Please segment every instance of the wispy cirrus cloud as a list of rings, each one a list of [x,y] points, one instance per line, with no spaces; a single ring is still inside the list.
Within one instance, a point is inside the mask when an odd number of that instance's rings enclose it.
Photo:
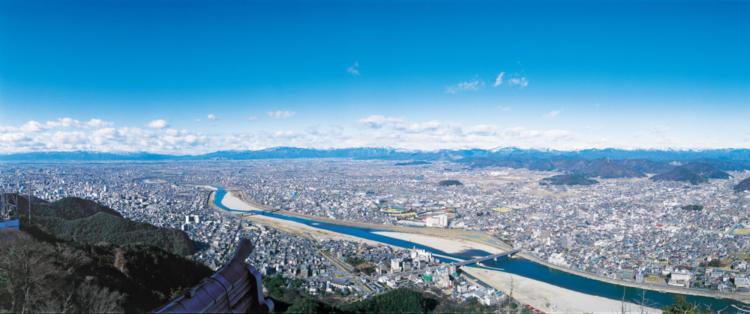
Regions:
[[[529,83],[528,79],[524,76],[516,76],[508,79],[508,85],[510,86],[514,86],[522,88],[526,88],[529,84]]]
[[[359,68],[360,66],[358,61],[355,61],[351,66],[347,67],[346,72],[355,77],[360,76],[360,70]]]
[[[477,91],[483,88],[485,85],[484,81],[477,78],[469,80],[445,87],[445,92],[449,94],[456,94],[462,92],[468,92]]]
[[[502,85],[504,80],[505,74],[505,72],[501,72],[496,76],[495,81],[493,85],[494,87],[498,87]]]
[[[507,112],[512,110],[512,107],[508,106],[499,106],[497,107],[500,111],[505,112]]]
[[[501,71],[495,78],[493,85],[493,87],[499,87],[505,84],[505,86],[510,87],[526,88],[529,84],[529,80],[526,76],[519,74],[508,74],[507,75],[505,71]]]
[[[492,86],[496,88],[504,85],[508,87],[526,88],[529,84],[529,81],[527,77],[516,74],[507,75],[505,71],[500,71],[495,77]],[[449,94],[456,94],[460,92],[477,91],[485,87],[485,81],[477,77],[476,78],[445,87],[445,92]]]
[[[359,139],[363,146],[387,146],[401,148],[421,149],[458,148],[491,148],[503,146],[512,146],[542,148],[570,148],[575,146],[580,140],[576,134],[570,131],[561,129],[532,129],[518,126],[514,127],[503,127],[493,124],[464,124],[452,123],[434,120],[422,121],[410,121],[402,118],[390,117],[379,115],[372,115],[358,120],[361,127]]]
[[[544,118],[553,119],[558,117],[562,112],[561,110],[553,110],[548,112],[543,115]]]
[[[270,118],[277,119],[286,119],[294,116],[297,114],[293,111],[285,110],[275,110],[277,111],[273,111],[267,112],[267,114]]]

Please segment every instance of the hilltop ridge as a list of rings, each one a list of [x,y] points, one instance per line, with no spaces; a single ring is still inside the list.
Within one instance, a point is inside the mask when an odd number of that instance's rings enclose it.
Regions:
[[[748,178],[747,178],[738,183],[734,188],[735,191],[738,192],[750,191],[750,177]]]
[[[729,174],[706,162],[694,162],[678,166],[666,172],[653,176],[651,179],[655,181],[679,181],[688,182],[694,185],[707,182],[710,179],[727,179],[731,176]]]
[[[175,254],[184,256],[193,254],[195,250],[192,240],[181,230],[161,228],[145,223],[137,222],[124,218],[116,211],[93,201],[74,197],[67,197],[54,202],[49,202],[39,199],[32,200],[32,219],[33,225],[29,226],[63,240],[89,244],[106,243],[116,245],[126,245],[137,244],[161,248]],[[28,207],[27,197],[18,196],[19,208],[24,209]],[[28,210],[22,210],[18,213],[22,221],[27,221]]]
[[[148,312],[163,304],[185,289],[193,286],[212,273],[211,269],[204,265],[170,252],[176,249],[170,242],[154,241],[145,241],[144,234],[173,234],[171,230],[134,222],[122,217],[115,211],[95,202],[78,198],[66,198],[55,202],[48,202],[38,199],[32,201],[32,223],[28,222],[25,210],[20,212],[21,230],[0,230],[0,267],[14,274],[13,280],[0,280],[0,312],[21,312],[23,308],[28,312],[78,312],[91,313],[114,312]],[[134,243],[117,235],[129,235],[133,232],[130,228],[135,228],[139,234],[134,238],[142,240]],[[18,204],[23,208],[29,205],[26,197],[18,196]],[[102,229],[95,228],[99,224],[103,224]],[[35,271],[29,272],[31,266]]]

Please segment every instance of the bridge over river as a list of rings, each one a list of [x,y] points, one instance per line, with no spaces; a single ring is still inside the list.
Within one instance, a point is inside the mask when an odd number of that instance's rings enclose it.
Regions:
[[[468,260],[458,262],[450,263],[452,265],[458,267],[478,263],[489,260],[493,260],[497,261],[498,258],[504,257],[508,256],[509,257],[521,251],[520,249],[514,249],[512,250],[495,254],[479,257]]]
[[[339,224],[334,222],[317,220],[302,216],[288,215],[282,212],[258,210],[240,210],[227,207],[221,202],[228,192],[224,189],[218,187],[213,200],[213,205],[227,211],[256,215],[298,223],[310,227],[355,237],[405,248],[416,248],[425,250],[431,253],[444,263],[462,266],[485,262],[483,266],[491,268],[498,268],[501,264],[503,272],[520,276],[578,292],[619,301],[624,300],[628,302],[638,303],[645,299],[648,306],[658,308],[674,303],[676,293],[630,287],[594,279],[568,272],[557,270],[524,258],[507,259],[509,256],[520,253],[517,249],[495,254],[484,252],[485,256],[480,257],[468,256],[446,252],[429,246],[380,234],[381,230],[374,227],[364,227]],[[714,297],[691,295],[685,295],[688,302],[710,307],[715,310],[737,307],[744,308],[749,305],[736,300]]]
[[[497,259],[506,257],[510,257],[516,254],[522,250],[518,249],[513,249],[505,252],[494,254],[478,257],[466,260],[459,260],[451,262],[447,262],[437,265],[424,268],[415,269],[406,271],[398,272],[387,274],[386,277],[397,276],[402,276],[414,274],[423,273],[437,269],[442,267],[451,266],[459,267],[473,264],[477,264],[486,261],[492,260],[497,261]]]

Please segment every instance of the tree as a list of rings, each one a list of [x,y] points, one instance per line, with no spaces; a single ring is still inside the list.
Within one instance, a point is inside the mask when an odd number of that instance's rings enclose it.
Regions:
[[[16,313],[28,313],[34,311],[33,305],[40,301],[47,299],[44,280],[47,275],[56,273],[55,267],[44,257],[50,254],[53,249],[50,245],[45,245],[32,240],[28,235],[15,231],[5,232],[2,236],[3,240],[0,249],[0,286],[4,295],[2,299],[8,300],[8,304],[3,304],[3,307],[8,306],[10,311]]]
[[[662,313],[669,314],[701,314],[706,312],[702,310],[696,305],[687,302],[686,296],[678,295],[675,298],[675,302],[671,305],[664,308]]]
[[[118,292],[103,288],[87,282],[79,284],[73,279],[70,270],[89,260],[78,251],[66,246],[55,246],[35,240],[27,234],[13,230],[14,234],[4,232],[0,237],[3,241],[0,245],[0,311],[5,310],[15,313],[50,312],[61,313],[76,313],[80,312],[95,313],[104,313],[123,312],[122,303],[124,296]]]
[[[511,274],[510,280],[509,297],[509,299],[506,306],[506,312],[510,313],[513,309],[514,304],[515,304],[513,300],[514,284],[514,278]]]
[[[91,313],[120,313],[124,312],[121,306],[123,295],[116,291],[110,291],[109,289],[100,287],[89,283],[83,283],[76,290],[76,300],[79,306],[80,312]]]
[[[330,306],[312,298],[308,296],[304,296],[306,297],[301,298],[296,301],[287,309],[285,313],[306,314],[325,313],[329,313],[333,312],[333,308]]]
[[[433,309],[437,304],[432,300],[425,298],[421,293],[403,288],[394,290],[378,295],[366,300],[347,305],[344,310],[360,313],[425,313]]]

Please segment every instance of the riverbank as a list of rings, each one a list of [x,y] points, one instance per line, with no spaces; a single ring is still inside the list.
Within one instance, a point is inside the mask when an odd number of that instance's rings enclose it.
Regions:
[[[543,260],[531,254],[521,251],[517,256],[534,262],[547,267],[553,269],[591,279],[617,285],[653,291],[670,293],[722,299],[734,300],[750,304],[750,294],[724,293],[708,290],[702,290],[665,285],[659,285],[620,280],[606,277],[553,264]]]
[[[520,301],[537,308],[552,312],[619,312],[622,308],[623,302],[601,297],[585,294],[532,279],[500,272],[471,267],[463,267],[466,272],[493,287],[507,294],[511,293],[509,284],[503,283],[512,275],[514,279],[514,288],[513,295]],[[482,242],[466,240],[478,238],[471,233],[456,237],[446,236],[445,233],[438,235],[430,230],[430,234],[409,232],[400,226],[386,231],[374,231],[392,228],[382,228],[378,225],[354,223],[348,223],[350,226],[369,229],[374,234],[431,247],[450,254],[467,254],[498,253],[506,250]],[[297,233],[311,234],[317,237],[324,236],[341,239],[378,244],[391,245],[387,243],[373,241],[321,229],[293,221],[260,215],[249,215],[242,216],[247,219],[282,230]],[[247,211],[260,210],[256,206],[244,201],[229,191],[221,201],[221,205],[236,211]],[[340,223],[340,221],[325,219],[315,219],[301,215],[289,215],[301,218],[328,223]],[[626,302],[627,310],[635,312],[641,312],[640,306]],[[659,313],[659,309],[647,308],[648,313]],[[516,290],[516,284],[523,288]],[[574,298],[575,303],[566,298]]]
[[[492,236],[482,232],[462,229],[454,229],[423,227],[419,228],[386,224],[376,224],[352,221],[338,220],[325,217],[307,215],[284,210],[278,210],[254,202],[240,191],[232,190],[227,189],[227,195],[231,195],[250,205],[247,210],[261,210],[274,212],[282,215],[338,225],[365,229],[406,233],[415,234],[420,234],[444,238],[459,239],[476,243],[481,243],[504,251],[512,249],[512,246]]]
[[[400,226],[385,224],[375,224],[359,222],[337,220],[328,218],[301,214],[283,210],[275,210],[274,212],[288,216],[352,227],[371,229],[407,234],[417,234],[433,236],[439,239],[455,239],[467,241],[476,244],[484,244],[483,248],[475,247],[475,248],[491,253],[510,250],[511,246],[485,233],[471,230]],[[635,288],[664,293],[669,293],[729,300],[750,304],[750,294],[728,293],[721,293],[717,291],[693,289],[664,285],[658,285],[620,280],[606,277],[591,273],[580,271],[550,263],[526,252],[520,252],[518,256],[550,268],[589,279],[626,287]],[[273,210],[270,208],[253,202],[240,192],[234,191],[242,201],[254,205],[256,210]],[[426,242],[412,241],[425,245],[431,244]]]
[[[524,304],[529,304],[536,308],[548,313],[623,313],[648,313],[661,313],[661,310],[632,303],[619,301],[586,294],[562,288],[539,281],[503,272],[473,267],[464,267],[464,271],[497,289],[507,293],[512,290],[513,298]]]
[[[507,251],[481,243],[471,242],[461,239],[448,239],[440,237],[411,233],[387,231],[377,231],[373,233],[389,237],[438,248],[445,252],[457,255],[461,255],[465,254],[474,257],[484,256],[488,254],[492,254],[501,253]],[[481,250],[486,254],[472,254],[475,250]]]
[[[342,240],[362,242],[372,245],[377,245],[381,243],[374,241],[316,228],[300,223],[275,218],[266,216],[250,214],[244,214],[238,213],[244,218],[262,225],[283,231],[288,233],[300,235],[318,239],[327,239]],[[240,199],[229,191],[222,200],[221,204],[238,212],[245,211],[250,212],[254,210],[262,210],[254,205]],[[210,204],[214,204],[215,193],[211,193],[209,200]]]
[[[578,292],[553,285],[529,278],[498,271],[475,267],[463,267],[462,270],[490,286],[507,294],[513,293],[514,298],[525,304],[529,304],[546,312],[587,313],[620,312],[624,305],[626,313],[662,313],[659,309],[641,306],[633,303],[619,301]],[[456,240],[409,233],[384,231],[374,233],[394,238],[433,247],[449,253],[456,254],[473,250],[479,250],[494,254],[504,252],[502,250],[479,243]]]

